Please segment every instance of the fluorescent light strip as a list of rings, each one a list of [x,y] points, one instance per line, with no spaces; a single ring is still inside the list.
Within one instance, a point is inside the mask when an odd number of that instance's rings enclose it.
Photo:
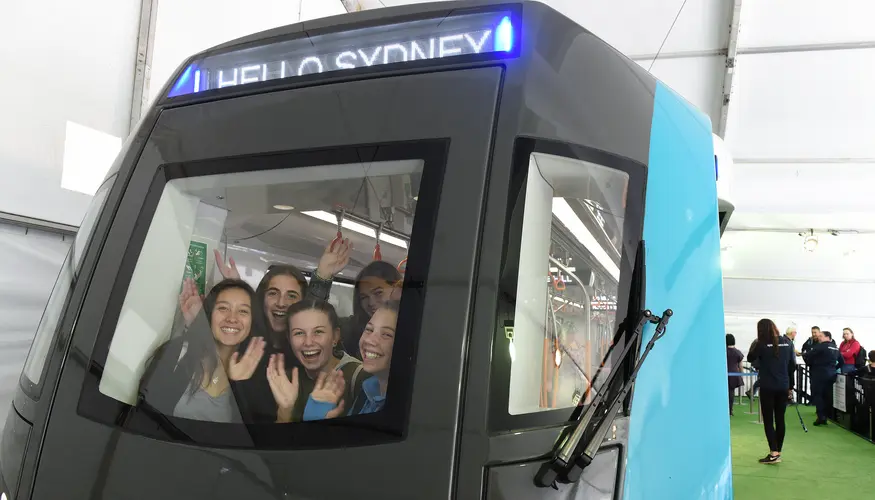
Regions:
[[[346,219],[342,221],[342,228],[373,238],[376,238],[376,231],[368,226]],[[303,211],[301,213],[329,223],[336,227],[337,218],[334,214],[324,211]],[[406,249],[408,248],[407,242],[399,238],[383,233],[380,236],[380,241],[387,243]]]
[[[556,301],[569,305],[583,309],[584,307],[583,305],[578,303],[563,299],[559,297],[554,296],[552,300]]]
[[[618,267],[608,255],[568,204],[564,198],[554,198],[552,204],[552,212],[569,230],[585,248],[591,252],[595,258],[612,277],[619,283],[620,271]]]

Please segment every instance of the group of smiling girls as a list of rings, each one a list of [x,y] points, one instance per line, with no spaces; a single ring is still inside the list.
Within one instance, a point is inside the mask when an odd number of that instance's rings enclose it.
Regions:
[[[215,259],[224,278],[201,298],[194,282],[188,278],[178,299],[185,325],[183,333],[162,344],[151,356],[140,382],[138,405],[174,417],[214,422],[275,423],[295,422],[377,412],[385,405],[401,289],[402,274],[388,262],[374,261],[362,269],[355,280],[353,315],[341,319],[327,299],[335,276],[349,263],[350,243],[348,238],[327,246],[309,283],[299,269],[289,265],[272,265],[255,290],[240,277],[232,258],[227,265],[217,250]]]

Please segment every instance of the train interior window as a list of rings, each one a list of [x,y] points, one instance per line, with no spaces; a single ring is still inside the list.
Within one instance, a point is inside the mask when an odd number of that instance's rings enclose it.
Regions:
[[[511,344],[511,365],[508,413],[515,415],[576,406],[581,398],[590,398],[589,385],[610,345],[615,328],[628,174],[588,162],[535,152],[530,155],[526,184],[518,275]]]
[[[402,284],[424,161],[417,159],[293,167],[279,161],[276,168],[257,170],[241,158],[193,165],[164,166],[167,175],[152,186],[162,192],[152,215],[113,331],[98,391],[127,405],[148,407],[167,417],[219,423],[283,423],[379,412],[384,404]]]
[[[39,397],[38,388],[41,382],[42,374],[49,355],[50,347],[54,341],[61,316],[81,264],[85,249],[115,177],[108,179],[98,188],[80,225],[69,252],[62,265],[57,279],[49,298],[24,365],[21,379],[24,390],[33,397]]]

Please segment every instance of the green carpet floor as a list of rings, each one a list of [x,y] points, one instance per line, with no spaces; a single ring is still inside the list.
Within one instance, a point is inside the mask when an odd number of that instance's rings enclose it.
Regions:
[[[757,415],[748,415],[749,405],[745,399],[745,404],[735,407],[735,416],[731,418],[731,432],[734,494],[736,500],[786,499],[801,500],[819,500],[839,498],[873,498],[875,490],[875,445],[830,422],[826,427],[814,427],[814,407],[798,406],[809,432],[804,433],[795,410],[792,406],[787,408],[786,417],[787,430],[780,464],[764,465],[756,462],[769,452],[762,424],[757,424]],[[852,494],[849,489],[850,484],[858,494]]]

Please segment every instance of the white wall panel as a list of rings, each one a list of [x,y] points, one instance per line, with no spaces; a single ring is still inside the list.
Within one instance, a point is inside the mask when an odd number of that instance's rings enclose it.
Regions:
[[[0,333],[0,410],[5,414],[17,387],[20,373],[47,300],[72,239],[68,237],[65,242],[61,236],[0,223],[0,316],[4,321],[4,326]],[[5,420],[0,422],[1,431]]]
[[[720,110],[720,99],[723,81],[724,57],[693,57],[689,58],[665,59],[657,59],[650,72],[698,108],[710,116],[713,124],[718,123]],[[637,61],[639,65],[646,69],[650,66],[650,61]]]
[[[744,313],[830,317],[839,319],[857,317],[875,318],[871,305],[875,299],[875,283],[850,284],[846,283],[838,283],[775,281],[753,281],[724,279],[725,310],[727,315]]]
[[[4,96],[4,109],[0,121],[0,191],[0,211],[78,226],[92,196],[61,188],[66,123],[70,121],[118,137],[127,135],[134,68],[135,47],[140,2],[136,0],[81,0],[75,1],[48,0],[39,2],[4,1],[0,24],[0,95]],[[106,170],[110,166],[96,163],[93,168]]]
[[[181,63],[195,53],[246,35],[281,26],[296,23],[299,19],[307,20],[345,13],[342,3],[338,0],[187,0],[179,1],[160,2],[157,15],[154,50],[149,95],[151,101]]]
[[[579,0],[539,0],[562,13],[627,55],[643,55],[656,53],[669,30],[684,0],[663,0],[659,1],[637,0],[616,0],[609,2],[583,2]],[[688,0],[663,48],[663,53],[709,50],[726,48],[729,31],[730,5],[723,0]],[[435,0],[359,0],[366,9],[428,2]]]
[[[772,46],[845,42],[875,41],[875,31],[872,26],[872,21],[875,17],[875,3],[870,0],[774,0],[770,1],[747,1],[743,3],[740,47]]]
[[[852,50],[748,55],[738,57],[738,95],[731,101],[728,130],[726,138],[735,158],[875,158],[875,119],[875,95],[872,91],[875,86],[875,49]]]
[[[829,214],[834,218],[845,213],[875,213],[875,199],[872,188],[875,184],[875,164],[845,163],[825,164],[821,163],[779,164],[742,164],[736,163],[734,167],[734,178],[737,186],[741,186],[734,194],[735,209],[743,213],[797,214]],[[875,224],[875,220],[870,215],[871,224]],[[856,218],[854,223],[865,222]],[[808,227],[825,227],[820,224]],[[861,228],[847,225],[841,227]],[[837,227],[833,224],[826,227]]]
[[[684,0],[649,1],[645,0],[617,0],[609,2],[581,2],[577,0],[548,0],[544,2],[549,4],[627,55],[656,54]],[[728,2],[721,0],[687,1],[662,50],[663,53],[709,50],[725,48],[728,40],[730,7]]]

